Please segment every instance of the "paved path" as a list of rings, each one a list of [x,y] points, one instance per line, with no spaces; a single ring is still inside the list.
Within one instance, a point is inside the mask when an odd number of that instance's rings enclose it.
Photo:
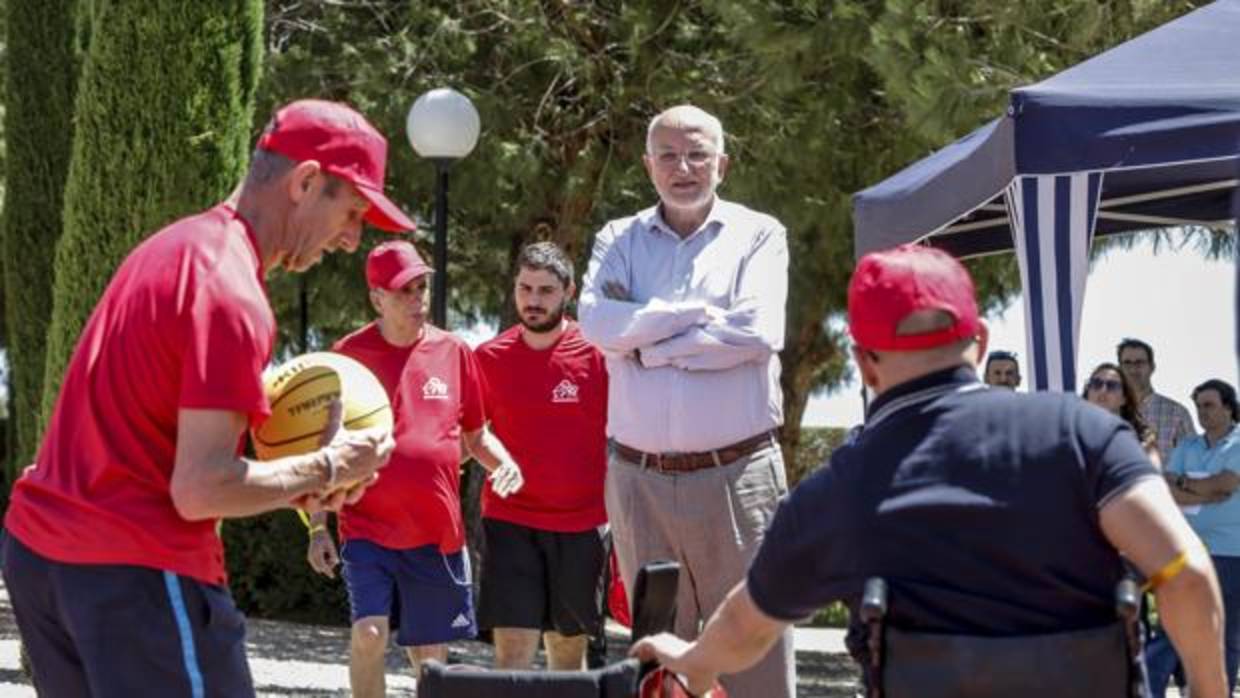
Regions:
[[[348,695],[348,628],[307,625],[250,619],[247,624],[248,634],[247,650],[258,695],[264,697],[335,697]],[[796,631],[799,675],[798,695],[804,698],[832,698],[856,695],[856,674],[851,662],[844,653],[842,630],[807,628]],[[0,698],[35,698],[35,693],[20,669],[18,636],[7,593],[0,584]],[[387,657],[388,696],[407,697],[415,695],[415,683],[406,659],[398,649],[392,648]],[[490,645],[477,642],[458,642],[451,646],[451,660],[484,666],[491,665],[493,655]],[[609,653],[615,659],[620,658],[628,647],[627,631],[619,626],[609,626]]]

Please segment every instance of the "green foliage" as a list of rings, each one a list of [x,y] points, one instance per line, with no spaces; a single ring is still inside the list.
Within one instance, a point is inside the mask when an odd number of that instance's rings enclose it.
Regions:
[[[790,489],[796,487],[802,480],[827,462],[835,448],[842,444],[848,433],[848,429],[829,427],[807,427],[802,430],[800,443],[793,458],[789,459],[787,464],[788,484]]]
[[[75,97],[77,69],[74,47],[74,0],[49,0],[35,3],[5,3],[6,42],[4,131],[6,138],[4,209],[2,257],[10,262],[4,268],[5,338],[11,383],[9,419],[13,421],[6,482],[32,460],[39,438],[38,417],[41,403],[47,330],[52,310],[53,251],[61,233],[63,196],[73,133],[72,105]]]
[[[249,132],[260,64],[262,6],[258,0],[232,0],[209,3],[190,3],[162,0],[135,4],[92,3],[89,27],[90,38],[81,72],[74,112],[75,134],[64,200],[64,234],[56,250],[54,298],[46,361],[43,412],[45,419],[57,395],[63,372],[80,331],[117,264],[141,239],[177,218],[207,207],[228,194],[244,172],[250,145]]]
[[[795,449],[806,400],[848,377],[846,341],[840,329],[852,259],[851,194],[1002,113],[1008,89],[1044,77],[1200,4],[1143,0],[1021,0],[1011,3],[900,0],[756,1],[547,3],[511,0],[309,3],[286,1],[272,7],[266,97],[276,103],[301,94],[323,94],[353,101],[392,137],[391,186],[394,196],[429,214],[433,182],[430,164],[418,161],[402,139],[405,113],[415,97],[433,86],[452,85],[475,100],[484,126],[478,149],[452,170],[450,308],[456,324],[480,317],[512,322],[509,278],[516,249],[534,239],[554,239],[584,263],[594,232],[603,222],[652,204],[655,199],[640,164],[646,122],[662,107],[690,101],[721,116],[733,164],[722,194],[778,216],[789,228],[791,280],[783,364],[786,448]],[[338,272],[324,268],[313,284],[331,285],[311,324],[342,322],[325,335],[336,336],[368,317],[358,263],[337,265],[352,278],[328,282]],[[971,262],[985,308],[1001,307],[1020,287],[1014,259],[1006,255]],[[281,300],[275,304],[282,320],[294,314]]]
[[[348,625],[349,616],[346,590],[339,576],[331,580],[313,572],[307,561],[307,530],[293,512],[281,511],[247,519],[224,521],[222,529],[230,587],[238,607],[248,615],[294,621],[334,625]]]
[[[850,615],[846,606],[841,602],[837,601],[818,611],[809,622],[808,625],[818,627],[847,628]]]
[[[988,0],[889,0],[872,29],[872,48],[864,58],[883,78],[888,99],[901,113],[903,126],[935,143],[945,143],[976,128],[983,121],[1001,115],[1007,105],[1008,90],[1043,79],[1197,7],[1208,4],[1208,0],[1112,0],[1101,2],[1023,0],[995,3]]]

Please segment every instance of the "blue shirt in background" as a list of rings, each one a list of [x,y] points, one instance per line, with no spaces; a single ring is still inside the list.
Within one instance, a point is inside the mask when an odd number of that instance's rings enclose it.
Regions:
[[[1226,469],[1240,475],[1240,430],[1234,427],[1212,447],[1208,447],[1204,435],[1193,436],[1181,442],[1173,451],[1166,472],[1191,476],[1207,476],[1216,474]],[[1184,508],[1187,521],[1198,534],[1212,555],[1240,557],[1240,490],[1222,502]]]

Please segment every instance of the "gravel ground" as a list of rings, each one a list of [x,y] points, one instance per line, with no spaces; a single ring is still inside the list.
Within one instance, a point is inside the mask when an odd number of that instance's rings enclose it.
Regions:
[[[264,697],[336,697],[348,695],[348,628],[309,625],[250,619],[248,623],[248,653],[258,695]],[[802,698],[852,697],[856,695],[857,673],[852,661],[843,653],[839,631],[797,630],[798,696]],[[0,585],[0,698],[34,698],[35,692],[20,668],[18,635],[7,594]],[[416,694],[413,676],[403,652],[393,646],[387,656],[387,695],[407,698]],[[450,661],[489,667],[493,655],[490,645],[478,642],[457,642],[451,646]],[[628,636],[618,626],[609,629],[609,657],[619,660],[628,649]]]

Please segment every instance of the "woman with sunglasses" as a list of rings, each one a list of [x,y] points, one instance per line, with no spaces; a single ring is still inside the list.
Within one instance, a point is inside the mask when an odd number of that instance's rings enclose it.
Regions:
[[[1082,395],[1088,401],[1103,408],[1125,420],[1133,429],[1140,443],[1155,466],[1161,468],[1162,464],[1156,441],[1156,435],[1142,417],[1134,388],[1117,365],[1109,362],[1105,362],[1095,367],[1085,385]]]

